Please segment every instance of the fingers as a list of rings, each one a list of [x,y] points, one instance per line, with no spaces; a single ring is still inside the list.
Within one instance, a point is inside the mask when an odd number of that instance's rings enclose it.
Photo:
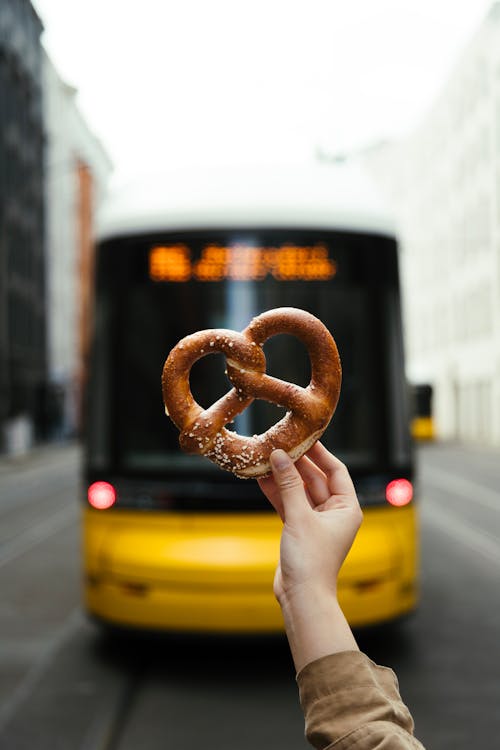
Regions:
[[[306,456],[303,456],[294,463],[302,478],[304,483],[313,508],[325,502],[331,496],[326,477],[323,471],[319,468]]]
[[[306,454],[311,460],[315,464],[323,471],[326,476],[329,492],[332,495],[356,496],[355,489],[351,478],[346,466],[338,459],[334,456],[318,441]]]
[[[262,491],[278,514],[283,522],[285,521],[283,503],[281,499],[280,490],[272,476],[267,476],[267,477],[256,479]]]
[[[283,507],[283,511],[285,520],[292,520],[303,515],[305,510],[309,511],[310,507],[301,475],[286,452],[282,450],[276,450],[271,453],[270,460],[275,483],[279,491]]]
[[[285,514],[280,486],[277,483],[275,477],[271,475],[263,478],[258,478],[257,481],[262,491],[265,495],[280,517],[283,522],[285,521]],[[318,493],[316,493],[315,499],[310,498],[309,489],[302,484],[304,490],[309,504],[313,509],[319,501],[317,498]],[[326,481],[323,474],[323,481]]]
[[[326,449],[321,443],[317,442],[309,451],[294,464],[284,450],[274,451],[271,455],[271,464],[273,476],[258,480],[259,485],[284,523],[286,515],[290,520],[290,514],[303,512],[305,507],[319,508],[327,503],[331,504],[336,500],[353,507],[358,505],[355,489],[346,466]]]

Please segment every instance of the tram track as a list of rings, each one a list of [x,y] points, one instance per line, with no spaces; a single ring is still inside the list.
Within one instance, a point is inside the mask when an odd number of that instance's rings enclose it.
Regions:
[[[12,463],[8,460],[1,462],[0,481],[0,569],[4,567],[35,547],[70,526],[76,521],[78,513],[78,504],[76,500],[78,492],[78,454],[74,448],[64,448],[53,454],[49,453],[36,456],[31,461],[27,459],[19,463]]]
[[[131,649],[136,639],[101,631],[88,621],[78,604],[67,616],[45,644],[21,680],[0,707],[0,748],[22,750],[53,750],[55,746],[76,750],[119,750],[137,697],[140,693],[153,657],[151,649],[139,642],[137,649]],[[62,737],[65,745],[59,744]]]
[[[0,747],[4,747],[2,743],[3,730],[22,705],[32,693],[36,685],[40,682],[62,645],[75,632],[80,616],[79,610],[75,608],[64,621],[53,635],[48,643],[26,674],[23,679],[12,692],[7,700],[3,702],[0,711]]]
[[[424,523],[434,526],[442,533],[493,564],[500,565],[500,544],[498,540],[498,532],[500,532],[500,493],[478,481],[450,471],[427,465],[422,473],[422,484],[425,490],[438,500],[430,506],[423,502],[421,510],[421,516]]]
[[[72,486],[77,486],[76,478],[79,472],[79,460],[78,455],[73,449],[66,449],[41,465],[28,463],[20,465],[4,461],[0,462],[0,518],[8,513],[33,504],[41,505],[51,495],[68,489]]]
[[[124,679],[113,697],[109,698],[107,703],[103,706],[93,721],[78,750],[119,750],[122,739],[126,732],[128,720],[137,696],[140,691],[143,669],[140,674],[133,672]]]
[[[423,509],[421,513],[423,522],[438,529],[440,533],[445,535],[484,558],[489,562],[500,566],[500,545],[498,541],[494,536],[475,526],[465,523],[448,512],[438,507],[433,507],[431,510]]]
[[[80,509],[78,501],[78,457],[75,450],[62,449],[42,462],[40,457],[20,463],[3,462],[0,473],[0,572],[12,583],[3,616],[9,638],[4,655],[4,666],[18,675],[16,682],[0,703],[0,748],[16,747],[23,750],[35,745],[30,723],[37,722],[42,713],[45,729],[36,731],[36,750],[53,750],[59,741],[59,735],[68,736],[67,746],[79,750],[113,750],[117,748],[140,683],[138,660],[129,656],[120,670],[116,646],[109,640],[112,666],[106,665],[107,655],[89,659],[89,650],[101,653],[103,638],[82,613],[78,588],[68,591],[68,604],[72,606],[53,632],[46,628],[35,638],[31,634],[34,628],[29,622],[21,623],[10,633],[10,619],[37,612],[30,603],[33,594],[32,582],[39,563],[46,560],[50,549],[70,532],[73,538]],[[41,588],[40,608],[46,610]],[[51,703],[51,696],[59,696]],[[70,574],[68,581],[76,579]]]
[[[76,522],[78,515],[78,509],[75,503],[70,506],[64,506],[36,523],[26,528],[9,541],[2,543],[0,547],[0,569],[13,561],[33,548]]]
[[[0,518],[4,517],[10,513],[34,504],[41,505],[45,501],[55,494],[59,494],[76,489],[77,485],[75,482],[74,472],[68,472],[68,479],[63,485],[58,481],[56,486],[49,484],[45,487],[41,482],[35,480],[31,483],[26,485],[13,487],[8,489],[1,485],[0,512]],[[41,491],[43,493],[40,498]]]
[[[422,477],[423,480],[442,492],[448,494],[452,493],[462,499],[470,502],[473,498],[474,503],[482,505],[485,508],[500,514],[500,492],[466,478],[466,477],[452,474],[435,467],[427,467]]]

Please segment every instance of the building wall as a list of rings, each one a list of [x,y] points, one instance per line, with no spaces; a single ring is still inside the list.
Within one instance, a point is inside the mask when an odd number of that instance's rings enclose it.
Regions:
[[[77,389],[79,395],[83,393],[86,382],[90,349],[90,342],[92,307],[92,282],[94,271],[93,221],[94,189],[94,183],[92,174],[88,166],[83,162],[79,162],[77,167],[78,183],[78,208],[77,217],[78,239],[79,283],[79,293],[78,352]],[[81,410],[81,401],[79,397],[78,412],[78,424],[82,423]]]
[[[34,436],[42,437],[46,429],[45,282],[43,182],[44,129],[42,111],[41,53],[40,38],[42,25],[28,0],[0,3],[0,331],[0,450],[22,451],[30,444]]]
[[[78,432],[81,396],[91,309],[90,292],[90,278],[93,271],[93,229],[95,213],[104,194],[111,167],[110,159],[88,126],[78,107],[76,89],[63,81],[46,55],[43,62],[44,98],[44,116],[47,135],[46,181],[47,241],[47,284],[48,372],[54,410],[52,429],[52,437],[64,437]]]
[[[437,101],[414,133],[404,141],[379,148],[365,155],[366,163],[391,197],[399,220],[402,240],[402,269],[405,297],[405,329],[410,380],[434,384],[434,410],[439,437],[500,446],[500,3],[496,3],[462,55]]]

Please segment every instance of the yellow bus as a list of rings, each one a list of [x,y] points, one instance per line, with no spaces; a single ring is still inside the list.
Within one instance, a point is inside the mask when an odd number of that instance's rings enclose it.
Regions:
[[[101,216],[96,251],[94,332],[87,393],[84,450],[85,496],[83,518],[84,589],[86,610],[98,620],[111,625],[191,632],[270,632],[282,630],[281,614],[271,588],[278,557],[281,524],[253,480],[240,480],[214,466],[205,458],[180,452],[177,431],[164,413],[160,381],[163,364],[171,348],[184,336],[204,328],[243,329],[255,315],[272,308],[290,306],[306,309],[323,321],[336,339],[344,369],[340,403],[322,442],[349,466],[364,510],[364,524],[341,572],[339,597],[352,627],[389,622],[414,610],[418,598],[417,509],[413,496],[413,461],[409,428],[408,390],[404,373],[397,244],[394,227],[362,174],[347,167],[318,166],[311,168],[181,171],[147,179],[111,194]],[[264,346],[268,373],[306,386],[310,376],[308,356],[296,338],[280,335],[269,340]],[[229,389],[221,354],[199,360],[191,371],[191,387],[196,400],[206,408]],[[257,400],[234,423],[239,434],[260,434],[283,415],[278,407]]]
[[[433,412],[433,386],[428,383],[413,384],[412,390],[413,392],[413,416],[411,422],[411,433],[414,439],[418,441],[433,441],[435,438],[435,426]]]

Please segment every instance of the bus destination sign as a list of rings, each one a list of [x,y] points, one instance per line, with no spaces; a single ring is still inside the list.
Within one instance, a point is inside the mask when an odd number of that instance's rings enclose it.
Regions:
[[[193,260],[190,249],[184,242],[170,245],[153,246],[149,254],[149,277],[156,282],[219,281],[225,280],[244,281],[259,281],[270,275],[280,281],[320,281],[332,279],[337,273],[336,262],[329,257],[326,245],[319,243],[308,246],[302,246],[289,243],[276,246],[267,247],[238,244],[228,246],[216,244],[209,244],[204,247],[199,258]]]

